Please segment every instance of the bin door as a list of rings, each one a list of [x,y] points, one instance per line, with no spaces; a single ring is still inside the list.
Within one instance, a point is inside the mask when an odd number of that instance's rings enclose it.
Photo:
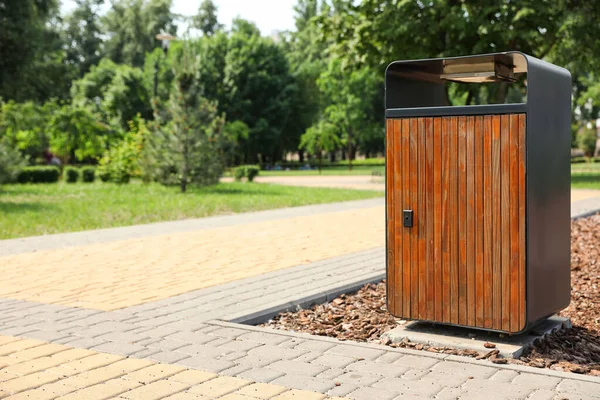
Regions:
[[[399,317],[513,332],[521,331],[525,323],[525,114],[387,119],[386,193],[387,199],[388,306],[391,313]]]

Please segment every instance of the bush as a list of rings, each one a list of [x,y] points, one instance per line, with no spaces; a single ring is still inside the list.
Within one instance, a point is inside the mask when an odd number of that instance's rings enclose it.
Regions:
[[[246,172],[244,165],[239,167],[237,167],[234,171],[234,177],[236,181],[241,181],[244,176],[245,178]]]
[[[84,167],[81,169],[82,177],[82,181],[85,183],[93,183],[95,180],[95,168],[90,166],[86,166],[88,167]]]
[[[248,182],[253,182],[254,178],[259,175],[260,168],[257,166],[252,165],[248,165],[247,167],[246,165],[246,175]]]
[[[64,168],[63,177],[67,183],[75,183],[79,180],[80,176],[80,171],[79,169],[75,167],[68,166]]]
[[[9,144],[8,140],[2,139],[0,142],[0,184],[13,182],[18,176],[23,167],[24,162],[18,150]]]
[[[58,182],[60,175],[60,169],[55,166],[45,166],[41,167],[25,167],[19,174],[17,180],[20,183],[53,183]]]
[[[584,153],[586,157],[591,158],[593,157],[596,148],[596,144],[598,139],[597,134],[595,129],[590,128],[586,128],[577,134],[577,142],[578,146]]]
[[[245,176],[248,182],[252,182],[255,177],[259,175],[260,167],[255,165],[243,165],[236,168],[234,172],[234,177],[236,181],[241,181]]]

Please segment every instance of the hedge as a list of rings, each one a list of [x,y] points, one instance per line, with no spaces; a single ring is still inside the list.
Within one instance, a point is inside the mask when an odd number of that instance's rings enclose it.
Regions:
[[[255,165],[243,165],[236,168],[234,172],[234,177],[236,181],[241,181],[242,178],[245,177],[247,178],[248,182],[252,182],[255,177],[259,175],[260,168]]]
[[[80,176],[80,171],[78,168],[70,166],[66,166],[64,170],[63,175],[64,180],[68,183],[75,183],[79,180]]]
[[[91,183],[95,181],[95,174],[96,170],[94,167],[88,166],[87,167],[83,167],[81,170],[82,176],[82,181],[85,183]]]
[[[32,167],[26,167],[18,174],[17,182],[22,183],[53,183],[58,182],[60,175],[60,169],[55,166],[36,166]]]

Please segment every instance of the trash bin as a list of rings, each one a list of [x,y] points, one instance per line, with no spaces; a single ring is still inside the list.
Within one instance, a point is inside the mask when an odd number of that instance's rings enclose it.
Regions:
[[[570,299],[570,166],[571,76],[567,70],[519,52],[507,52],[474,56],[392,62],[386,70],[386,192],[387,302],[389,311],[396,317],[509,333],[525,332],[536,323],[568,306]]]

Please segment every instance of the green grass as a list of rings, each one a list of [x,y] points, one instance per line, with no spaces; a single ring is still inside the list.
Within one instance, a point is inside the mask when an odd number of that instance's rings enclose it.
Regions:
[[[347,167],[329,167],[323,168],[320,175],[319,170],[308,170],[272,171],[274,170],[269,171],[261,170],[259,176],[267,177],[272,176],[317,176],[321,175],[330,176],[370,176],[375,171],[380,173],[384,172],[385,168],[380,166],[359,166],[353,167],[350,172]],[[233,176],[232,172],[228,172],[224,176]]]
[[[577,189],[596,189],[600,190],[600,163],[592,163],[587,162],[581,163],[571,164],[571,187]]]
[[[163,221],[184,219],[288,207],[381,197],[384,193],[372,191],[294,187],[277,185],[237,183],[225,183],[205,188],[191,188],[187,194],[182,194],[174,187],[164,187],[157,184],[144,185],[140,183],[121,185],[97,182],[93,184],[73,184],[5,185],[0,188],[0,239],[123,226]]]

